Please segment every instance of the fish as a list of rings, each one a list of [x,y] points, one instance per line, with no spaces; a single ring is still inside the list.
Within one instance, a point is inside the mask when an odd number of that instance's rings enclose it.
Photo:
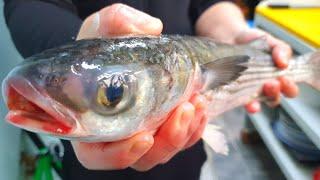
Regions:
[[[271,50],[263,37],[241,45],[230,45],[215,41],[209,38],[181,35],[161,35],[160,37],[146,36],[103,39],[90,39],[80,40],[33,55],[11,70],[3,82],[2,87],[3,96],[9,111],[6,117],[8,122],[18,127],[37,133],[45,133],[65,139],[89,142],[111,142],[128,138],[141,131],[152,130],[156,131],[175,108],[196,93],[203,94],[213,100],[208,105],[208,113],[212,119],[231,109],[245,104],[252,100],[260,97],[260,89],[264,83],[279,76],[288,76],[296,82],[304,82],[320,90],[320,51],[315,52],[296,57],[290,61],[288,68],[281,70],[276,68],[272,60]],[[208,130],[212,130],[203,134],[219,152],[226,152],[225,148],[217,145],[217,141],[212,136],[222,139],[216,128],[208,125]]]

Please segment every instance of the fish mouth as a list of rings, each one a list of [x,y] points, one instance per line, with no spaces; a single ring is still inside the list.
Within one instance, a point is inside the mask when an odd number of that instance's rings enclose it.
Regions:
[[[41,88],[32,83],[28,80],[22,77],[11,77],[6,79],[3,87],[3,91],[6,103],[9,109],[9,111],[6,117],[7,120],[14,125],[30,131],[56,135],[59,136],[63,136],[70,133],[74,128],[76,124],[76,114],[61,104],[52,99],[45,91],[41,91]]]

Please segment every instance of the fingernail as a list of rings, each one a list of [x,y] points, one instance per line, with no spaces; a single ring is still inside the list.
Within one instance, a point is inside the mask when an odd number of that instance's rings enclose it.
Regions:
[[[153,142],[153,137],[150,135],[145,135],[141,137],[142,138],[137,141],[139,142],[137,142],[133,145],[132,146],[130,150],[131,153],[138,154],[142,154],[148,150],[152,146]]]
[[[129,19],[132,21],[133,25],[134,25],[139,29],[143,26],[154,27],[158,27],[162,26],[162,23],[160,19],[153,17],[141,11],[139,11],[135,9],[128,6],[123,6],[119,11]]]
[[[184,127],[189,126],[190,123],[193,118],[194,118],[195,114],[195,110],[194,106],[190,103],[185,103],[183,106],[183,114],[182,112],[181,118],[179,122],[180,128]]]
[[[260,103],[257,101],[253,101],[248,104],[246,106],[247,111],[252,114],[257,112],[260,111],[261,107]]]
[[[288,64],[288,60],[289,56],[288,53],[287,53],[284,51],[280,51],[278,57],[279,55],[279,58],[282,62],[284,64]]]
[[[98,29],[100,25],[100,15],[98,12],[93,15],[92,26],[91,24],[92,27],[91,28],[97,32]]]
[[[86,26],[80,29],[79,36],[78,35],[77,40],[88,38],[92,38],[100,36],[99,35],[99,29],[98,31],[100,24],[100,14],[97,12],[92,15],[89,21],[85,21],[83,25],[84,26]],[[85,32],[82,32],[82,29],[85,29]]]
[[[201,95],[200,94],[197,98],[196,104],[195,105],[196,109],[201,109],[205,108],[207,104],[207,100],[205,96]]]

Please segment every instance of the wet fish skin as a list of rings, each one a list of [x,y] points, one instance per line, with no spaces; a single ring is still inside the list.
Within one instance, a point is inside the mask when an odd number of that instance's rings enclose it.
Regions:
[[[212,116],[216,116],[230,109],[243,104],[256,97],[259,90],[264,82],[280,75],[287,75],[298,81],[305,81],[314,86],[318,87],[314,77],[318,76],[319,69],[313,65],[319,64],[319,53],[305,55],[291,62],[288,69],[281,71],[274,67],[271,57],[267,49],[256,47],[256,42],[249,45],[232,46],[215,42],[210,39],[186,36],[163,36],[159,37],[133,37],[114,39],[95,39],[78,41],[65,46],[45,51],[28,59],[11,71],[3,84],[7,104],[10,110],[7,119],[15,125],[36,132],[43,132],[59,136],[62,138],[86,141],[116,141],[130,136],[140,131],[155,129],[162,123],[168,113],[174,109],[180,102],[189,99],[192,93],[199,92],[209,95],[215,100],[209,105]],[[114,103],[107,100],[110,95],[105,95],[105,90],[110,90],[112,98],[121,101]]]
[[[26,94],[25,89],[35,89],[37,94],[30,97],[31,91],[25,96],[29,101],[33,101],[36,95],[39,99],[36,104],[46,111],[50,110],[57,113],[53,113],[54,119],[71,128],[72,133],[62,133],[61,136],[79,137],[92,140],[95,135],[98,139],[102,138],[107,141],[116,140],[132,134],[138,129],[148,128],[156,124],[155,120],[167,113],[171,108],[177,104],[186,87],[193,72],[193,64],[189,59],[185,59],[185,54],[177,54],[179,46],[175,46],[173,40],[166,38],[157,39],[151,38],[141,39],[131,38],[127,39],[108,39],[84,40],[71,45],[67,45],[60,48],[46,51],[27,59],[10,73],[6,81],[9,86],[4,85],[7,92],[10,86],[21,94]],[[125,83],[130,94],[125,107],[117,110],[113,108],[106,108],[104,113],[95,101],[96,90],[99,85],[99,78],[107,81],[116,76],[128,79]],[[18,124],[30,130],[35,127]],[[148,121],[144,122],[145,118],[154,121],[148,125]],[[60,135],[59,128],[52,133]],[[38,126],[35,130],[47,131]],[[19,87],[23,85],[28,87]],[[45,102],[47,104],[38,104]],[[136,87],[136,89],[129,88]]]

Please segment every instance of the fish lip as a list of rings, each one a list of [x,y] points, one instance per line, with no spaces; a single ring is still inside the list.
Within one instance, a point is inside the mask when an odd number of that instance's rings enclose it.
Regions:
[[[45,91],[40,91],[41,88],[24,77],[19,76],[17,77],[10,77],[6,79],[4,84],[2,87],[5,102],[7,105],[9,98],[9,88],[13,88],[18,94],[22,96],[27,100],[33,103],[54,119],[56,121],[65,127],[65,130],[57,129],[57,130],[50,132],[57,135],[70,133],[70,131],[76,127],[76,122],[77,117],[76,113],[59,103],[52,99]],[[12,115],[17,112],[21,110],[15,110],[9,109],[8,116]]]

